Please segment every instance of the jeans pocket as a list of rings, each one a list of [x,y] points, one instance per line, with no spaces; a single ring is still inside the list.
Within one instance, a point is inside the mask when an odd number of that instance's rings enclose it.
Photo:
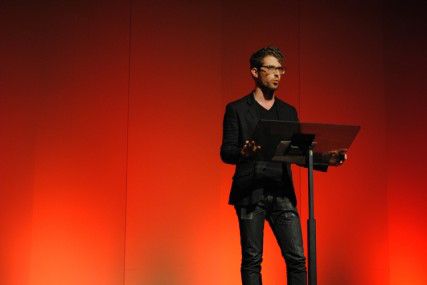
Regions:
[[[239,219],[242,220],[253,220],[254,216],[258,214],[263,210],[256,206],[253,206],[241,207],[235,206],[236,213]]]
[[[274,204],[275,209],[280,210],[292,211],[297,212],[296,208],[294,206],[288,197],[284,196],[283,197],[279,196],[277,196],[275,202],[275,206]]]

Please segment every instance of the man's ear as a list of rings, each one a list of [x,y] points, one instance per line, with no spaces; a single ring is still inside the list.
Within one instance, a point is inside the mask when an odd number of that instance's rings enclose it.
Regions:
[[[250,71],[252,75],[254,78],[258,78],[258,69],[254,67],[250,70]]]

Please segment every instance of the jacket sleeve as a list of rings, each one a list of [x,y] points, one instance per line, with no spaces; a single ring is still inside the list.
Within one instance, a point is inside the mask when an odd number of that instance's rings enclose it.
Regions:
[[[232,105],[228,104],[226,107],[223,123],[223,130],[222,143],[220,151],[220,155],[223,162],[230,164],[237,164],[241,159],[240,149],[239,142],[239,124],[237,114]]]
[[[313,156],[313,169],[316,170],[324,172],[326,172],[329,166],[328,162],[324,160],[324,156],[320,153],[314,153]],[[307,167],[309,166],[304,166]]]

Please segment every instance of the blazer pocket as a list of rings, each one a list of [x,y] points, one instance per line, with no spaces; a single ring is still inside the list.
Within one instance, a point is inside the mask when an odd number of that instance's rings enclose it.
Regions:
[[[255,178],[260,181],[274,181],[279,182],[283,181],[283,164],[279,162],[262,161],[258,161],[255,165]]]
[[[233,185],[241,189],[245,189],[248,188],[253,185],[254,168],[254,164],[252,163],[243,163],[238,165],[237,164],[235,173],[233,177]]]

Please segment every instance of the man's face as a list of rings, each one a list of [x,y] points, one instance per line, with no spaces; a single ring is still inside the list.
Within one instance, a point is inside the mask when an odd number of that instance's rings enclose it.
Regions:
[[[278,60],[278,59],[273,56],[264,57],[262,66],[258,68],[254,68],[250,71],[255,78],[258,86],[264,88],[270,89],[270,90],[274,91],[278,89],[280,80],[282,75],[280,70],[282,66]]]

